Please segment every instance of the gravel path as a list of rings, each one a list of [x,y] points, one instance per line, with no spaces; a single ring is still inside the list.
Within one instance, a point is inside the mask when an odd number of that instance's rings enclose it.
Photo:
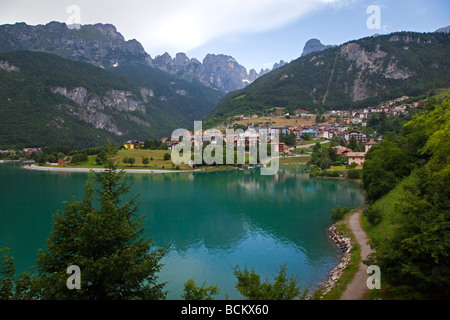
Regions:
[[[359,269],[355,275],[353,280],[348,284],[346,289],[340,298],[340,300],[361,300],[368,291],[367,284],[367,280],[369,276],[367,273],[367,266],[360,262]],[[354,214],[350,217],[349,224],[361,249],[361,261],[365,260],[372,251],[372,250],[368,244],[368,239],[367,235],[361,226],[360,220],[363,210],[361,209]]]

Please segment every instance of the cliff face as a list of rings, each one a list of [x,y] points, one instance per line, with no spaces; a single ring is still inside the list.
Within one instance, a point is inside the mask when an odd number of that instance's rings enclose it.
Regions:
[[[0,52],[9,52],[25,50],[52,53],[68,59],[90,63],[98,66],[109,67],[126,63],[138,63],[151,64],[151,57],[147,54],[142,46],[138,41],[134,40],[125,41],[124,37],[119,33],[113,25],[109,24],[84,25],[79,29],[69,29],[65,23],[51,22],[45,25],[30,26],[24,23],[17,23],[13,25],[6,25],[0,26]]]
[[[311,39],[307,41],[304,47],[301,57],[308,55],[315,52],[320,52],[333,47],[335,46],[331,45],[323,45],[320,40],[316,39]]]
[[[210,112],[223,94],[200,84],[188,82],[148,66],[140,64],[124,65],[108,70],[46,53],[23,51],[0,54],[0,146],[7,146],[21,143],[31,146],[41,146],[70,145],[82,148],[103,145],[108,139],[115,144],[131,139],[159,138],[170,135],[176,128],[189,127],[195,120],[202,119]]]
[[[202,62],[194,58],[190,59],[183,53],[179,53],[173,58],[167,53],[153,58],[153,66],[171,74],[175,74],[187,79],[195,79],[208,86],[216,89],[222,92],[227,93],[241,89],[254,81],[261,76],[270,72],[271,69],[262,70],[258,73],[254,68],[249,71],[237,62],[233,57],[225,55],[220,55],[208,54]],[[276,63],[272,70],[276,69],[286,64],[283,60],[278,63]]]
[[[230,56],[208,54],[202,62],[189,58],[183,53],[179,53],[173,58],[167,53],[152,59],[145,51],[141,44],[135,40],[126,41],[113,25],[107,24],[84,25],[79,29],[69,29],[65,23],[52,22],[45,25],[30,26],[24,23],[0,26],[0,52],[10,52],[22,50],[37,51],[51,53],[73,60],[85,62],[106,68],[135,63],[153,66],[163,71],[191,80],[195,79],[205,85],[221,91],[227,93],[244,88],[262,76],[285,65],[284,61],[275,64],[272,69],[257,71],[253,69],[249,71]],[[359,68],[362,64],[369,67],[372,60],[378,57],[370,54],[363,57],[359,60],[355,60],[355,55],[368,53],[355,47],[343,48],[342,54],[347,54],[349,60],[354,60]],[[305,45],[302,57],[334,47],[325,45],[316,39],[311,39]],[[386,72],[387,77],[395,79],[405,79],[413,74],[407,70],[396,71],[396,63],[394,59]],[[367,96],[363,92],[364,82],[360,79],[355,82],[355,101],[363,100]],[[412,39],[398,39],[394,36],[389,41],[403,41],[407,43]]]
[[[197,80],[204,85],[218,90],[224,93],[228,93],[243,88],[261,76],[285,64],[283,60],[272,69],[262,70],[258,72],[253,69],[249,71],[230,56],[208,54],[201,63],[198,59],[190,59],[183,53],[179,53],[173,58],[167,53],[152,59],[150,55],[146,53],[142,45],[136,40],[125,41],[124,37],[119,33],[113,25],[109,24],[81,25],[79,29],[70,29],[65,23],[51,22],[45,25],[30,26],[24,23],[17,23],[13,25],[0,25],[0,52],[11,52],[25,50],[50,53],[72,60],[84,62],[106,68],[116,67],[126,64],[145,64],[189,80]]]
[[[86,88],[82,87],[78,87],[71,89],[64,87],[55,87],[51,89],[53,93],[61,95],[69,99],[74,102],[76,106],[70,104],[58,105],[59,110],[64,109],[65,112],[76,117],[86,123],[91,125],[96,128],[105,130],[117,136],[124,136],[124,131],[119,128],[111,114],[115,111],[121,111],[125,113],[125,119],[135,122],[140,125],[150,128],[150,124],[139,117],[129,114],[137,111],[143,114],[147,113],[144,105],[141,101],[134,100],[132,93],[121,90],[109,90],[104,97],[100,97],[94,94],[90,94]]]

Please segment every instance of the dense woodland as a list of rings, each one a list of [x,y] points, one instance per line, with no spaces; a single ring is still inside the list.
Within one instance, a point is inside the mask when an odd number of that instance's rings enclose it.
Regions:
[[[377,225],[384,219],[390,219],[389,231],[385,230],[385,236],[373,243],[376,253],[370,262],[379,266],[383,273],[383,281],[389,284],[388,297],[393,298],[420,299],[448,299],[450,295],[450,195],[450,135],[450,100],[441,101],[429,101],[422,112],[405,125],[401,134],[388,134],[381,143],[370,150],[363,168],[362,183],[369,209],[365,213],[372,225]],[[392,210],[384,211],[375,204],[401,183],[399,195],[395,197]]]
[[[194,120],[201,120],[212,110],[223,94],[196,82],[190,82],[144,65],[126,65],[107,70],[88,64],[69,60],[50,54],[24,51],[4,54],[0,54],[0,59],[20,69],[12,72],[0,71],[0,145],[4,149],[10,148],[70,146],[76,148],[86,148],[102,146],[108,139],[119,145],[128,139],[140,139],[159,138],[170,135],[175,128],[192,127]],[[82,114],[85,107],[78,105],[73,101],[51,91],[55,87],[63,87],[69,90],[78,87],[86,88],[89,96],[104,97],[106,93],[112,90],[119,90],[131,93],[134,100],[142,103],[145,107],[145,112],[135,111],[126,112],[113,108],[102,110],[125,135],[119,136],[106,130],[98,129],[80,119],[75,113]],[[147,88],[153,92],[154,96],[142,97],[140,88]],[[149,127],[131,120],[134,117],[148,123]]]

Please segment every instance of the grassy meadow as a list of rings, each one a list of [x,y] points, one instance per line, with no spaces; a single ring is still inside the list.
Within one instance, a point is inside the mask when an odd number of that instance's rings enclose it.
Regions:
[[[170,150],[141,150],[119,150],[114,160],[118,162],[120,167],[123,169],[135,169],[172,170],[176,168],[176,165],[170,160],[164,160],[164,155],[167,153],[171,154]],[[65,167],[71,168],[101,168],[104,166],[96,164],[95,160],[97,156],[89,156],[87,162],[76,164],[70,164]],[[135,163],[132,165],[123,163],[122,161],[125,158],[135,158]],[[178,166],[180,170],[191,170],[192,168],[185,164],[182,164]],[[144,157],[149,157],[149,164],[144,165],[142,159]]]

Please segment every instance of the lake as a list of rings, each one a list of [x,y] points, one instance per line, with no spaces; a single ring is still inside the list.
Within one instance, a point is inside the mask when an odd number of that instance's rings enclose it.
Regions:
[[[361,206],[364,200],[358,186],[354,182],[328,179],[312,179],[300,168],[291,167],[273,176],[261,176],[258,169],[186,173],[130,174],[134,182],[131,195],[139,194],[139,214],[145,215],[144,222],[148,235],[152,237],[157,247],[172,246],[162,262],[164,266],[159,274],[160,282],[166,282],[167,298],[173,300],[180,299],[184,283],[192,277],[197,284],[218,285],[220,292],[216,299],[241,299],[234,286],[237,280],[232,272],[234,267],[254,269],[264,279],[268,277],[272,280],[282,264],[286,264],[288,274],[298,275],[302,286],[314,286],[326,279],[329,272],[339,260],[341,254],[327,236],[327,228],[331,225],[330,210],[338,205],[354,208]],[[37,250],[44,247],[52,226],[52,214],[64,208],[63,201],[71,201],[74,195],[78,200],[82,199],[88,173],[58,173],[23,170],[18,163],[0,164],[0,247],[9,247],[14,258],[17,272],[26,271],[35,264]]]

